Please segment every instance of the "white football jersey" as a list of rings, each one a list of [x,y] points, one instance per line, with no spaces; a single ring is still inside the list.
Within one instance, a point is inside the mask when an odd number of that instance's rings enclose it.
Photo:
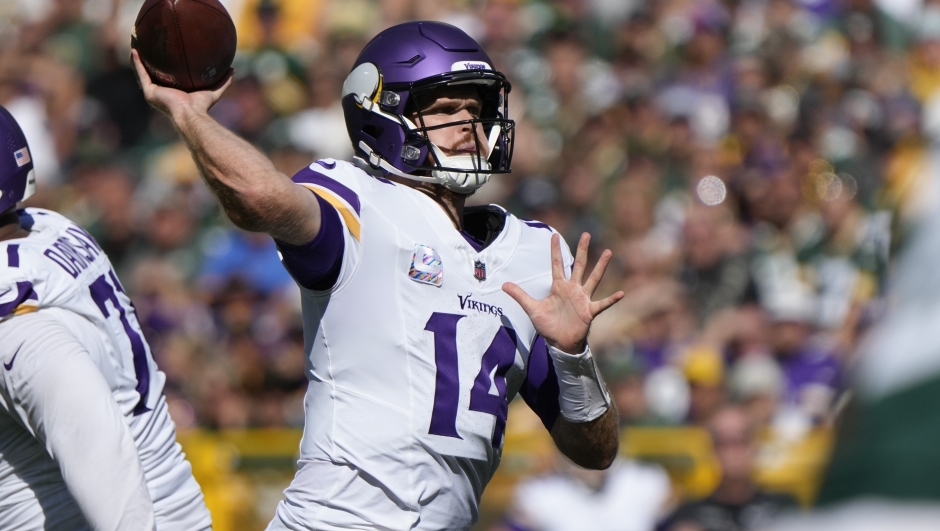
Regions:
[[[551,285],[550,226],[521,220],[496,206],[468,208],[465,217],[488,222],[491,242],[479,251],[456,229],[444,209],[422,192],[370,175],[349,162],[321,160],[294,176],[294,181],[308,188],[336,209],[342,222],[342,263],[332,287],[319,291],[309,288],[303,249],[280,244],[285,265],[302,287],[307,364],[306,423],[300,451],[300,468],[269,529],[468,529],[477,518],[479,498],[499,463],[509,401],[519,392],[549,427],[558,415],[558,383],[544,344],[523,309],[501,289],[504,282],[513,281],[536,299],[547,297]],[[306,261],[316,263],[319,240],[331,237],[326,219]],[[574,259],[562,245],[567,271]]]
[[[211,520],[198,485],[175,437],[175,428],[168,414],[162,391],[166,376],[157,368],[140,327],[134,307],[114,272],[109,260],[95,241],[87,232],[60,214],[43,209],[29,208],[18,211],[21,225],[29,231],[28,237],[0,242],[0,321],[4,322],[22,314],[44,309],[54,310],[68,330],[83,342],[110,387],[114,399],[124,416],[137,448],[154,508],[158,529],[188,530],[209,528]],[[0,480],[0,499],[4,498],[4,489],[19,489],[23,487],[15,473]],[[32,444],[18,434],[3,432],[0,437],[15,437],[23,444]]]

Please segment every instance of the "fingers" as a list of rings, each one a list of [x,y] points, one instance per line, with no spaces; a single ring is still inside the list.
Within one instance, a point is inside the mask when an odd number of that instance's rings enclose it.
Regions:
[[[211,89],[211,102],[207,109],[210,108],[219,101],[224,93],[233,82],[234,71],[231,67],[222,80]]]
[[[131,58],[141,87],[144,91],[145,95],[149,92],[150,88],[153,84],[150,77],[143,64],[136,49],[131,49]]]
[[[212,93],[217,101],[225,91],[231,84],[233,80],[235,70],[234,68],[230,68],[223,78],[215,85],[209,89]]]
[[[612,306],[617,302],[622,299],[625,295],[623,291],[619,291],[602,300],[591,303],[591,312],[593,317],[595,317]]]
[[[510,282],[507,282],[502,285],[502,290],[515,300],[523,309],[528,314],[532,313],[533,306],[536,301],[525,292],[522,288],[515,284]]]
[[[571,280],[577,284],[581,284],[583,274],[586,268],[588,251],[590,239],[590,235],[585,231],[580,237],[571,276]]]
[[[565,279],[563,262],[562,257],[560,239],[560,235],[556,233],[552,235],[551,242],[551,252],[552,274],[553,279]]]
[[[612,257],[612,253],[609,249],[605,249],[594,268],[591,274],[585,283],[584,286],[585,291],[592,297],[602,279],[608,265]]]

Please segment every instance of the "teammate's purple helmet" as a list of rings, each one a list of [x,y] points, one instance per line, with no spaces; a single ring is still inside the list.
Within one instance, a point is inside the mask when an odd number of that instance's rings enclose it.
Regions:
[[[490,174],[510,172],[515,122],[508,119],[508,94],[511,88],[504,75],[493,68],[491,60],[476,41],[457,27],[437,22],[409,22],[386,29],[370,41],[361,52],[343,86],[342,102],[347,129],[357,156],[375,168],[402,177],[441,184],[458,192],[469,193],[486,182]],[[426,128],[420,109],[433,101],[428,94],[433,89],[455,85],[471,85],[478,88],[482,103],[480,117]],[[477,148],[476,154],[447,156],[428,139],[427,131],[461,124],[470,124]],[[478,124],[482,126],[485,138],[477,137]]]
[[[16,121],[6,108],[0,106],[0,212],[4,212],[35,193],[35,173],[30,151],[24,134]]]

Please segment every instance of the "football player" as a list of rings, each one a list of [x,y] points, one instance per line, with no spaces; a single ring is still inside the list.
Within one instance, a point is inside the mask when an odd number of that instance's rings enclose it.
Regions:
[[[132,55],[146,100],[172,118],[206,180],[235,224],[247,230],[267,232],[277,240],[283,263],[302,289],[307,363],[306,419],[298,471],[268,529],[392,529],[447,530],[468,529],[477,518],[480,495],[499,463],[509,400],[520,394],[539,415],[561,451],[581,467],[608,468],[618,450],[617,420],[585,339],[593,318],[622,297],[622,291],[597,302],[591,299],[612,254],[606,250],[593,271],[586,271],[588,235],[582,236],[574,259],[555,231],[543,223],[521,220],[499,206],[465,207],[465,199],[492,176],[509,172],[515,124],[507,117],[510,85],[473,38],[451,25],[433,22],[410,22],[386,29],[365,46],[343,86],[342,101],[348,133],[358,156],[352,162],[319,159],[291,179],[277,172],[267,158],[207,115],[230,81],[213,90],[190,93],[154,85],[135,51]]]
[[[157,369],[138,322],[136,312],[101,248],[87,232],[56,212],[36,208],[16,209],[17,203],[30,197],[35,189],[33,163],[25,137],[11,114],[0,106],[0,338],[0,497],[0,530],[159,530],[190,531],[210,528],[212,522],[199,487],[180,448],[163,394],[164,374]]]

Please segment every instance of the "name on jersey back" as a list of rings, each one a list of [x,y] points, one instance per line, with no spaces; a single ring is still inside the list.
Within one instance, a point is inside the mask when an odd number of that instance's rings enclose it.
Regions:
[[[102,252],[92,236],[79,227],[74,225],[65,230],[67,234],[61,236],[42,253],[73,277],[77,278],[80,273],[87,269]]]

